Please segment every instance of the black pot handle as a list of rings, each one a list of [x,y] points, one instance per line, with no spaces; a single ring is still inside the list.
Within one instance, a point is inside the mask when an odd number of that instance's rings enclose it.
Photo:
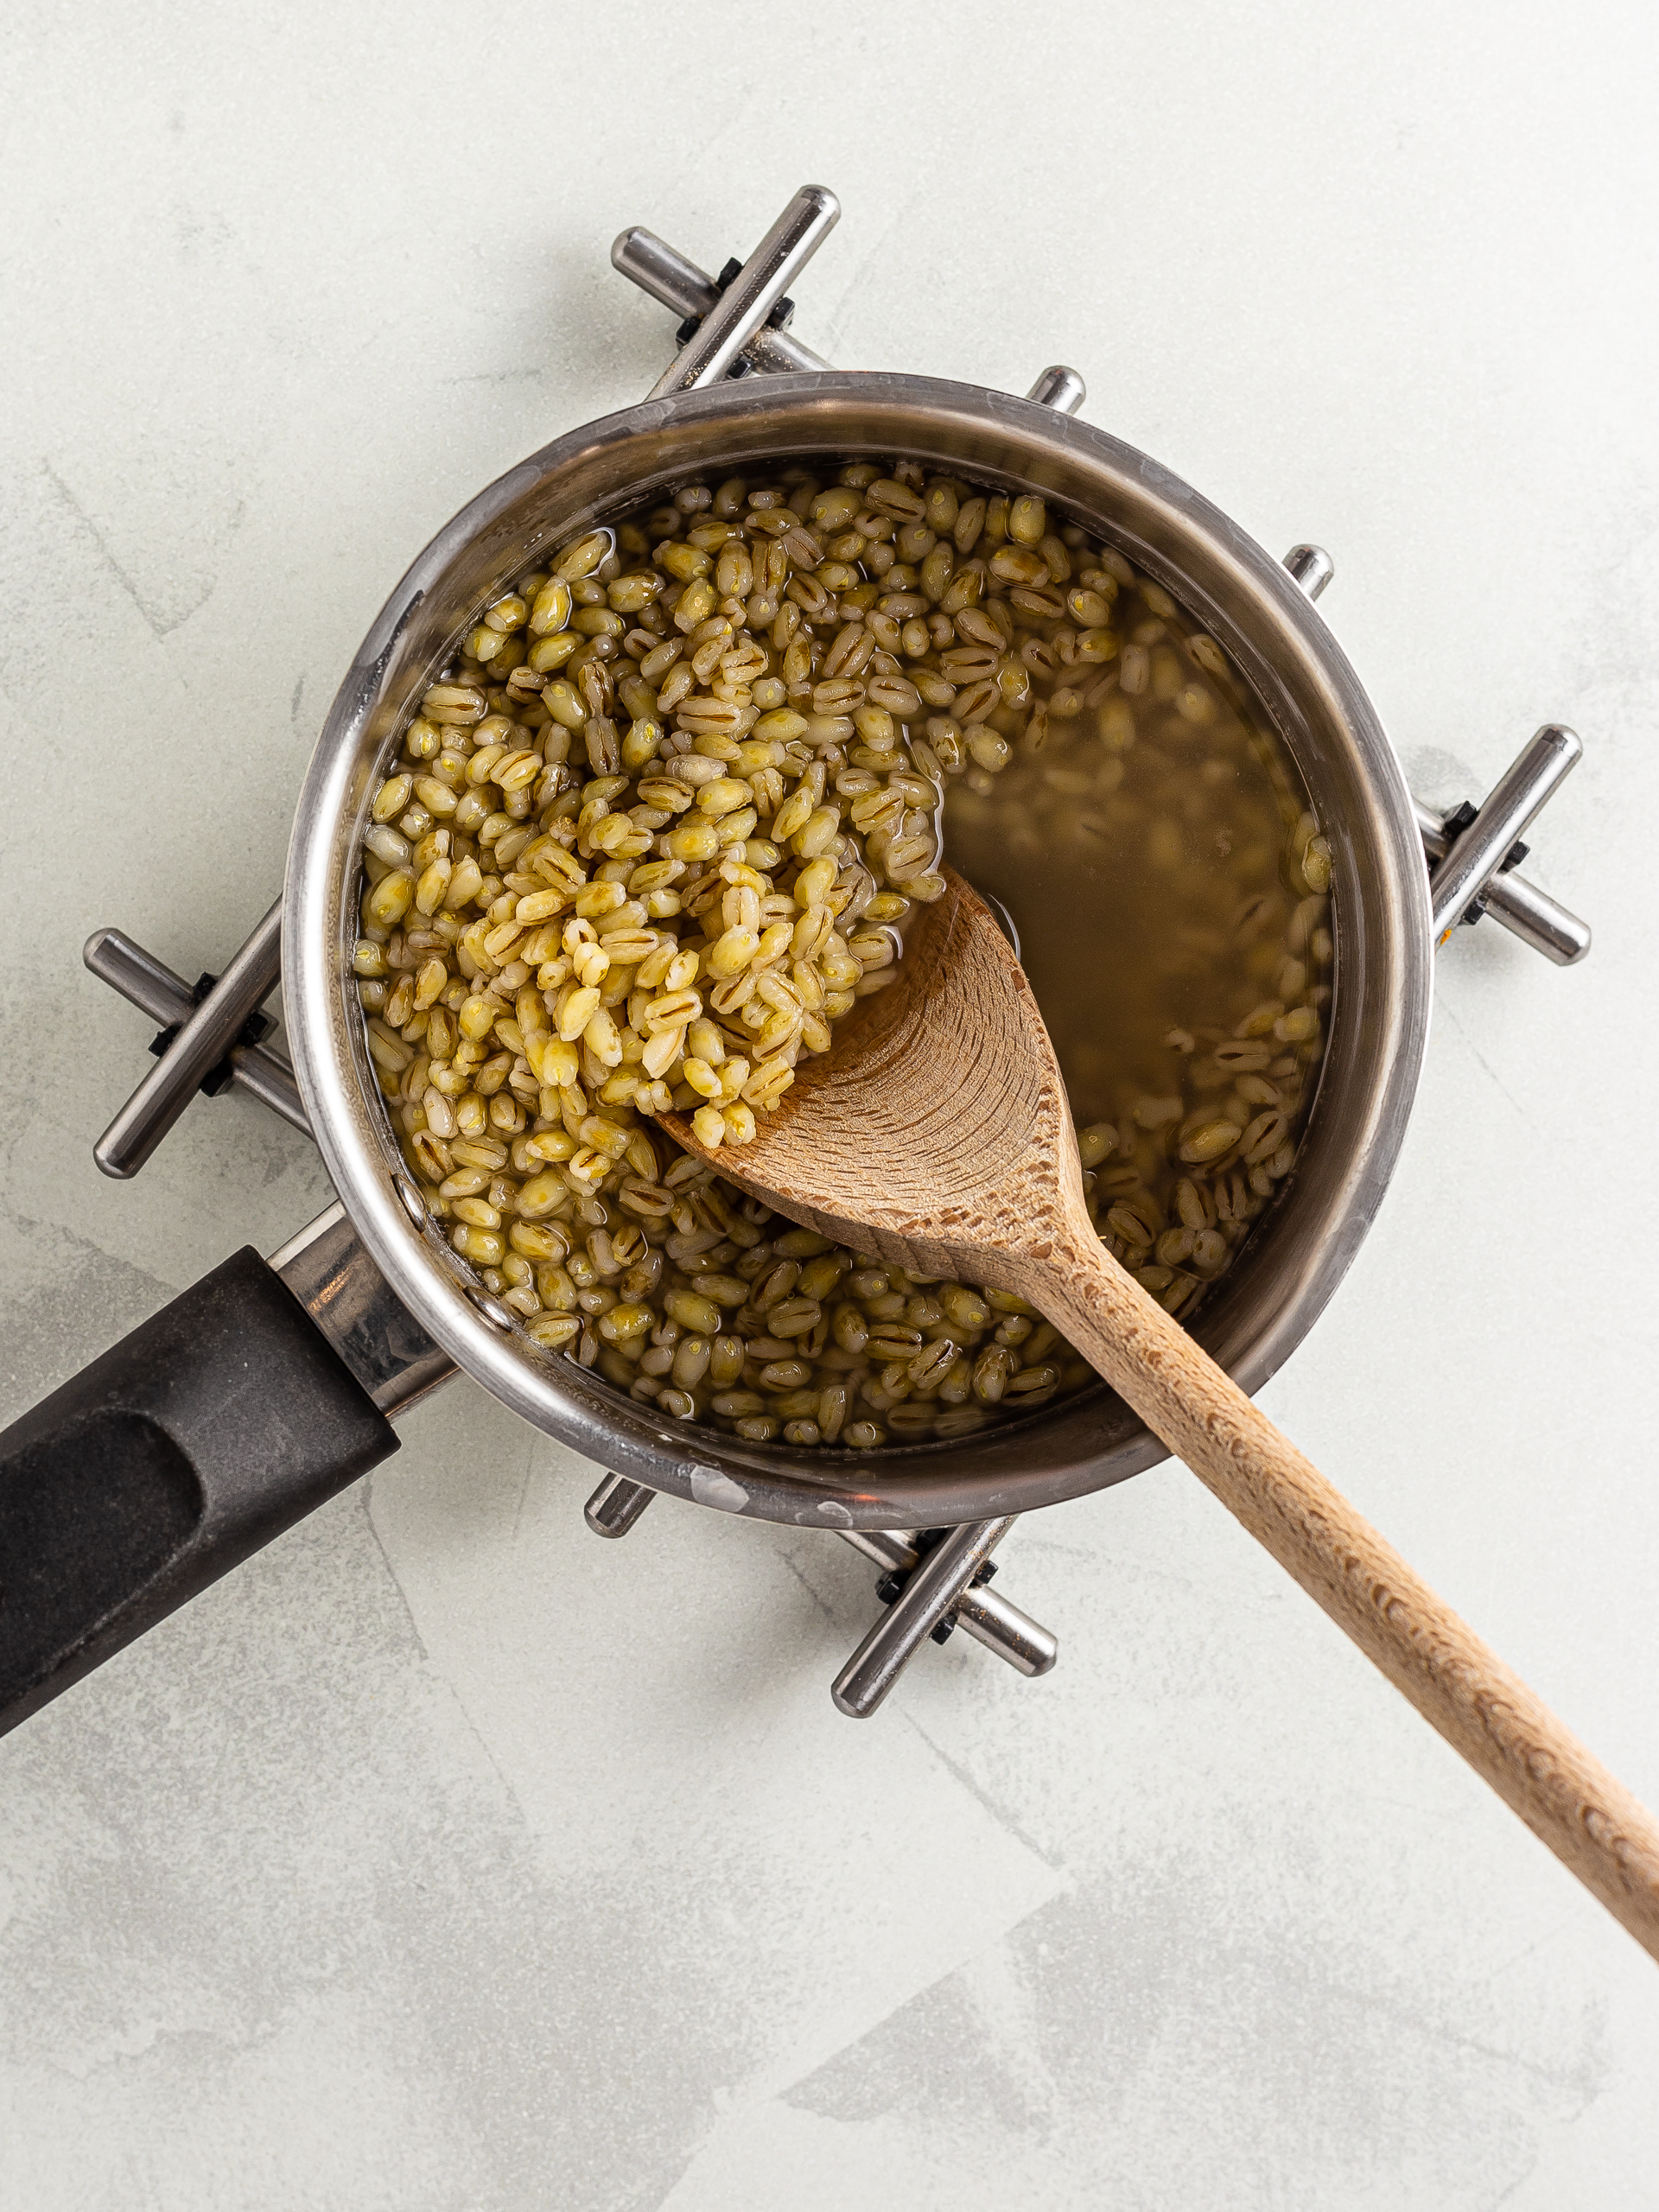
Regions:
[[[398,1447],[390,1421],[289,1286],[251,1248],[244,1248],[0,1434],[0,1733],[3,1733]]]

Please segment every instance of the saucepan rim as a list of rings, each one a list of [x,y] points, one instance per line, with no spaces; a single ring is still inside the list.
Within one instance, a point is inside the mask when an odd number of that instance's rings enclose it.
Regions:
[[[1281,565],[1226,515],[1160,464],[1106,433],[1036,403],[940,379],[871,372],[830,372],[741,380],[632,407],[558,437],[480,492],[437,533],[397,585],[359,648],[321,730],[296,810],[284,893],[283,969],[288,1026],[300,1088],[327,1170],[355,1229],[398,1298],[460,1367],[526,1420],[606,1467],[702,1504],[798,1525],[893,1529],[945,1525],[1032,1510],[1121,1480],[1167,1455],[1103,1384],[1027,1418],[948,1441],[855,1453],[760,1445],[669,1421],[560,1355],[543,1353],[490,1317],[481,1286],[432,1229],[421,1227],[368,1065],[350,969],[359,841],[378,762],[399,734],[407,705],[486,601],[545,546],[690,473],[852,452],[912,456],[1008,487],[1030,486],[1110,537],[1211,626],[1243,668],[1317,795],[1320,775],[1341,794],[1337,819],[1323,817],[1337,859],[1337,986],[1321,1084],[1290,1184],[1198,1316],[1195,1333],[1249,1390],[1258,1389],[1302,1338],[1340,1282],[1375,1215],[1403,1140],[1427,1045],[1432,954],[1426,871],[1408,791],[1380,719],[1332,632]]]

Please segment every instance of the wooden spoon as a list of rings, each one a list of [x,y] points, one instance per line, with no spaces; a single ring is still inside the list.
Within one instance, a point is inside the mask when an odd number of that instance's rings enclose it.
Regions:
[[[810,1061],[751,1145],[709,1152],[682,1115],[664,1118],[677,1141],[786,1216],[917,1273],[1013,1290],[1052,1321],[1154,1431],[1630,1933],[1659,1959],[1659,1824],[1362,1517],[1103,1246],[1088,1216],[1064,1084],[1037,1004],[1014,955],[982,902],[950,870],[946,895],[918,918],[899,975],[824,1057]]]

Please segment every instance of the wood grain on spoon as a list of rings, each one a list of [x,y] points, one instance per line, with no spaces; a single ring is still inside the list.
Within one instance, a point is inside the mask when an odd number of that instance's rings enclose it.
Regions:
[[[675,1139],[791,1218],[917,1272],[1013,1290],[1052,1320],[1155,1432],[1652,1955],[1659,1959],[1659,1825],[1104,1249],[1088,1217],[1064,1084],[1036,1001],[1013,953],[981,900],[953,874],[945,897],[918,917],[899,976],[824,1057],[809,1062],[751,1145],[708,1153],[680,1115],[665,1118]]]

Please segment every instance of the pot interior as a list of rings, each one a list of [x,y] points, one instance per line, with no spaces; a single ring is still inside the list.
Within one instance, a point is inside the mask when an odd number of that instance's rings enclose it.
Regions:
[[[607,1467],[700,1502],[803,1524],[913,1529],[1023,1511],[1125,1478],[1166,1453],[1104,1384],[966,1438],[858,1453],[759,1444],[667,1420],[561,1355],[543,1353],[480,1313],[471,1273],[433,1230],[419,1230],[395,1192],[401,1164],[366,1059],[352,972],[359,839],[376,776],[423,690],[483,607],[556,543],[688,480],[797,459],[908,458],[1004,490],[1041,492],[1055,516],[1105,538],[1166,588],[1224,647],[1292,758],[1332,846],[1335,986],[1320,1082],[1291,1174],[1194,1319],[1194,1336],[1248,1390],[1259,1387],[1300,1339],[1342,1278],[1379,1204],[1402,1137],[1427,1038],[1430,954],[1424,861],[1403,779],[1374,710],[1332,634],[1278,562],[1166,469],[1101,432],[1030,402],[930,379],[835,373],[751,378],[635,409],[569,434],[491,485],[438,535],[391,596],[334,702],[308,775],[290,855],[283,960],[297,1071],[325,1158],[348,1212],[391,1286],[455,1360],[527,1418]]]

